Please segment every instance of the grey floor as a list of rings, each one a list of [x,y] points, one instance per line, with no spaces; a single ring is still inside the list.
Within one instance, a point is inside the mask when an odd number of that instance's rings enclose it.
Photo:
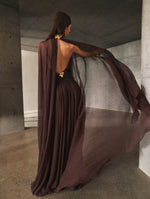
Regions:
[[[145,175],[138,167],[138,147],[136,147],[135,150],[129,153],[125,156],[116,160],[115,160],[103,167],[99,175],[79,190],[73,191],[67,190],[42,197],[42,198],[59,199],[100,199],[150,199],[150,178]],[[0,139],[0,199],[27,199],[38,198],[32,194],[30,188],[30,184],[33,180],[36,174],[38,156],[37,133],[37,128],[31,128],[26,130],[9,135],[1,136]]]

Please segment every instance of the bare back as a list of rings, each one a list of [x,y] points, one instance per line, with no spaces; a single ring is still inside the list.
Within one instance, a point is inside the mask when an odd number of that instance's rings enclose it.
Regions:
[[[56,72],[59,73],[65,70],[69,63],[70,57],[71,59],[72,52],[71,47],[72,45],[59,39],[57,39],[58,44],[57,47],[57,59],[56,68]]]

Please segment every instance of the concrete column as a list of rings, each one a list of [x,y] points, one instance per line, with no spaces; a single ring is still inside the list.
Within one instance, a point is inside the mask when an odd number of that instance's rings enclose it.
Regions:
[[[0,0],[0,135],[3,135],[19,131],[24,129],[23,108],[23,104],[22,83],[21,59],[21,54],[20,31],[19,8],[18,0]]]
[[[148,100],[150,101],[150,1],[148,0],[143,0],[142,13],[142,29],[141,48],[141,72],[142,78],[141,83],[144,85],[146,92]],[[150,132],[148,132],[144,137],[140,144],[139,159],[139,168],[146,174],[150,177]]]

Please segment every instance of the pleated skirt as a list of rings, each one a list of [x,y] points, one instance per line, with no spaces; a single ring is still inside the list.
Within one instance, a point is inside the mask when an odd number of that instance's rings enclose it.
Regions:
[[[72,140],[74,133],[74,127],[82,109],[83,102],[80,100],[82,99],[81,94],[81,90],[77,83],[72,77],[69,72],[66,71],[64,77],[60,77],[57,73],[56,88],[56,92],[55,113],[55,133],[54,144],[53,155],[51,175],[55,175],[54,179],[55,179],[51,187],[51,189],[55,189],[59,183],[60,178],[66,166],[67,161]]]

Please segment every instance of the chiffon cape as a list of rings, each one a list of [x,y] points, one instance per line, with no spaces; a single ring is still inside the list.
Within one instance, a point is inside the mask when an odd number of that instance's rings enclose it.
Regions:
[[[56,123],[58,126],[56,114],[60,111],[56,105],[61,102],[56,101],[56,81],[57,43],[58,39],[49,39],[45,41],[41,41],[38,45],[38,135],[38,148],[39,152],[38,159],[37,175],[31,185],[31,192],[37,196],[41,196],[66,189],[73,190],[78,189],[97,176],[104,165],[113,160],[120,157],[133,150],[137,144],[141,141],[143,137],[150,129],[150,105],[147,99],[144,89],[139,86],[130,68],[120,61],[107,49],[77,41],[61,38],[63,41],[77,45],[81,50],[88,51],[99,49],[99,55],[95,55],[88,57],[82,57],[74,53],[72,55],[69,64],[73,78],[80,88],[81,93],[79,99],[78,116],[74,122],[74,126],[72,129],[72,136],[68,139],[69,144],[67,148],[63,145],[62,149],[59,144],[62,138],[56,134]],[[67,139],[66,131],[61,127],[62,137],[65,133]],[[58,156],[58,147],[61,152],[61,156]],[[66,117],[65,114],[59,117]]]

